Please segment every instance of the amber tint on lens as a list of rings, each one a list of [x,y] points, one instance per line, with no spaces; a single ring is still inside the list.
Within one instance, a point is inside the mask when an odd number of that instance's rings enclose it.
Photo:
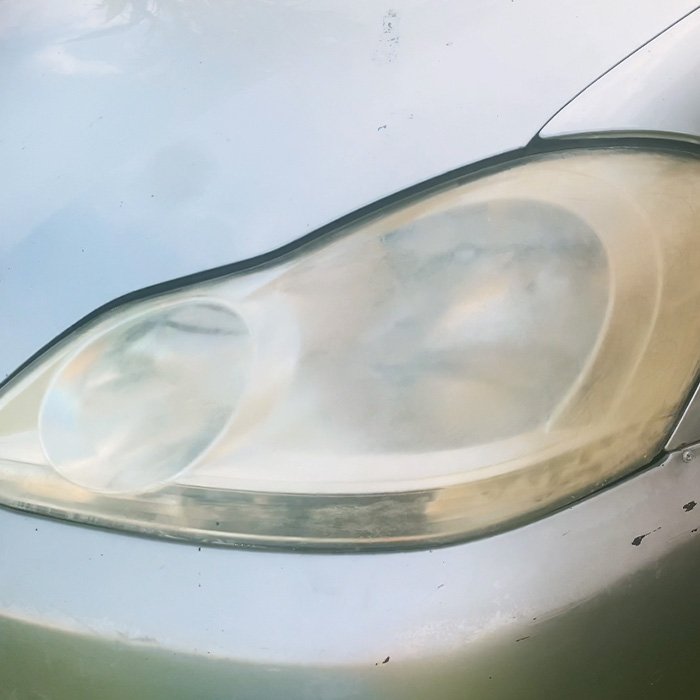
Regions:
[[[575,150],[533,158],[468,181],[455,181],[307,244],[281,258],[158,297],[129,303],[85,325],[25,370],[0,396],[0,500],[10,505],[108,525],[206,541],[321,547],[393,546],[450,540],[490,532],[573,500],[646,463],[659,452],[698,373],[700,281],[678,272],[699,267],[700,161],[690,156],[619,149]]]

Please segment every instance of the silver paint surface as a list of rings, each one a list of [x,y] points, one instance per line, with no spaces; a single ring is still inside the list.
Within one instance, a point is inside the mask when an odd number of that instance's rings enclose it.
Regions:
[[[697,387],[688,403],[666,445],[667,450],[677,450],[684,446],[691,444],[700,440],[700,387]]]
[[[421,0],[399,0],[387,7],[368,0],[343,5],[325,0],[287,1],[239,0],[235,2],[14,0],[0,4],[0,313],[0,379],[46,343],[100,305],[137,289],[269,251],[377,199],[474,161],[524,146],[564,103],[609,68],[696,6],[695,0],[670,0],[666,2],[547,0],[532,2],[481,0],[435,4]]]
[[[580,135],[649,133],[700,142],[700,23],[700,10],[696,10],[604,75],[552,118],[539,134],[546,138]]]
[[[317,555],[208,548],[128,536],[0,510],[0,676],[6,679],[0,698],[11,698],[15,686],[22,697],[76,698],[75,688],[99,688],[103,698],[276,697],[283,687],[287,698],[424,698],[427,687],[438,698],[628,697],[621,689],[634,689],[645,697],[677,697],[668,691],[687,681],[696,637],[698,602],[688,591],[700,569],[700,473],[697,459],[686,462],[678,452],[663,463],[548,518],[496,536],[446,548],[395,554]]]

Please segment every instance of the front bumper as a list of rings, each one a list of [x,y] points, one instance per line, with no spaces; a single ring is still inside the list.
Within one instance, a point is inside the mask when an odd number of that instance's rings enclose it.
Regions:
[[[304,554],[202,547],[115,533],[0,509],[0,699],[104,700],[269,699],[363,698],[367,700],[600,698],[676,698],[693,692],[700,635],[700,531],[700,461],[700,451],[693,460],[674,453],[661,464],[562,511],[524,527],[470,543],[426,551],[358,555]]]

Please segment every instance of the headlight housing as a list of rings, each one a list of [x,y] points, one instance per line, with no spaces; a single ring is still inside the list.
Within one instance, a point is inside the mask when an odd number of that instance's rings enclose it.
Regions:
[[[212,279],[117,306],[82,325],[14,377],[0,395],[0,502],[13,507],[129,530],[220,543],[284,545],[334,548],[443,542],[489,532],[567,503],[646,463],[658,453],[697,375],[700,356],[700,282],[693,273],[700,262],[700,159],[671,152],[597,148],[529,157],[502,169],[451,181],[386,207],[271,260]]]

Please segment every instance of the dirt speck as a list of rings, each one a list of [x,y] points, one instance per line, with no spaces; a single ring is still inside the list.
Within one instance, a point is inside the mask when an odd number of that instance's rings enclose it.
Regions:
[[[686,513],[691,511],[696,507],[697,503],[695,501],[691,501],[683,505],[683,509]]]
[[[399,16],[396,10],[390,9],[384,15],[382,19],[382,39],[375,59],[381,63],[390,63],[397,58],[400,39],[399,24]]]

